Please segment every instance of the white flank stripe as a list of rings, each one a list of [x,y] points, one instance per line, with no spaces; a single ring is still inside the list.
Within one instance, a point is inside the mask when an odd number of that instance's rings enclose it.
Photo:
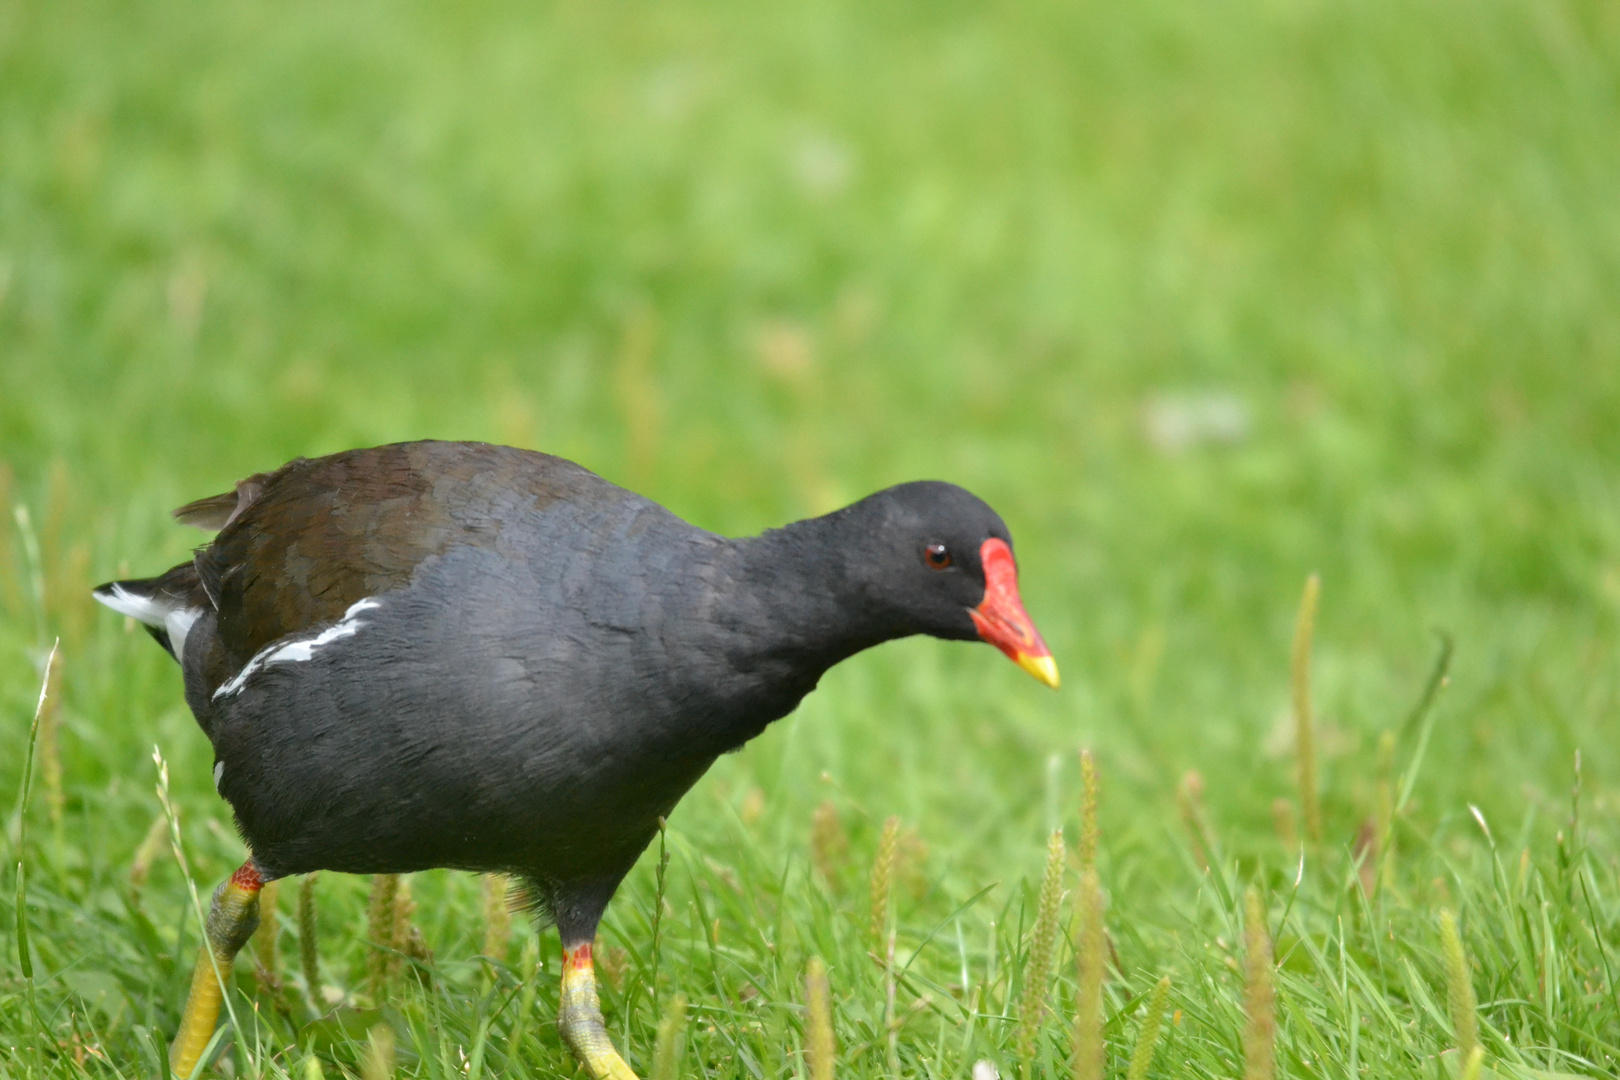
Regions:
[[[367,598],[358,601],[348,608],[341,620],[312,638],[267,646],[257,654],[231,679],[214,691],[212,700],[234,694],[242,688],[248,678],[261,668],[271,664],[308,661],[322,647],[334,641],[352,636],[367,624],[357,617],[361,612],[382,606],[378,601]]]

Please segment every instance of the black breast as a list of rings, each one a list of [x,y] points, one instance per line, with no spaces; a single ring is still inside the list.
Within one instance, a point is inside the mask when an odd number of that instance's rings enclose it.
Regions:
[[[724,555],[727,542],[686,525],[651,503],[630,495],[614,504],[556,501],[477,523],[494,541],[451,543],[421,560],[403,585],[355,600],[321,630],[295,633],[268,645],[230,680],[192,695],[220,762],[219,783],[261,865],[279,874],[323,868],[357,872],[401,871],[438,866],[514,870],[559,879],[627,868],[665,814],[722,749],[702,735],[707,720],[760,709],[723,670],[700,670],[724,661],[697,643],[692,585],[708,577],[699,567]]]

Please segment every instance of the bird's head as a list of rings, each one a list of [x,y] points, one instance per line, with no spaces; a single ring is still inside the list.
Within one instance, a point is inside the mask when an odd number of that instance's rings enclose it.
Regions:
[[[999,515],[982,500],[955,484],[922,480],[885,489],[838,513],[859,524],[860,544],[851,550],[846,573],[859,582],[864,596],[889,610],[905,631],[956,640],[982,640],[993,645],[1047,686],[1057,689],[1060,675],[1051,653],[1023,605],[1018,587],[1018,571],[1009,531]]]

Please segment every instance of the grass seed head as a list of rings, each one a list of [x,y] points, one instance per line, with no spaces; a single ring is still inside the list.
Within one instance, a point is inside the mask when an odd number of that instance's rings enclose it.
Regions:
[[[85,540],[72,538],[71,533],[82,521],[74,491],[72,472],[66,460],[57,457],[51,464],[41,535],[46,619],[53,633],[74,645],[81,642],[91,619],[94,603],[91,597],[90,550]]]
[[[388,941],[394,953],[387,956],[388,973],[390,981],[400,973],[405,956],[419,957],[425,946],[412,922],[417,906],[413,898],[408,876],[401,875],[398,879],[393,906],[393,923]]]
[[[1275,834],[1285,850],[1297,853],[1299,846],[1299,837],[1297,819],[1294,804],[1288,799],[1279,796],[1272,803],[1272,817]]]
[[[277,909],[280,881],[271,881],[263,885],[259,895],[259,925],[253,936],[255,967],[255,975],[264,990],[273,995],[279,996],[282,985],[277,944],[279,925]]]
[[[811,864],[829,886],[837,890],[841,883],[842,873],[848,851],[849,841],[835,804],[829,799],[818,805],[813,814],[811,826]]]
[[[1082,868],[1091,867],[1095,863],[1099,840],[1098,809],[1099,797],[1098,776],[1094,758],[1090,749],[1082,749],[1081,754],[1081,763],[1083,795],[1081,817],[1081,829],[1079,841],[1079,855]]]
[[[1298,613],[1291,657],[1291,687],[1296,730],[1296,745],[1300,802],[1303,809],[1306,835],[1313,844],[1320,841],[1321,829],[1310,683],[1310,657],[1320,589],[1320,576],[1313,573],[1307,578]]]
[[[932,883],[928,873],[927,864],[930,848],[928,843],[914,828],[903,829],[897,843],[895,877],[913,899],[920,900],[926,895]]]
[[[510,940],[511,920],[511,908],[508,902],[510,880],[501,874],[486,874],[481,877],[482,908],[485,932],[482,949],[484,955],[502,962],[507,958]]]
[[[1477,1005],[1472,985],[1469,961],[1462,943],[1455,913],[1449,909],[1442,909],[1439,918],[1447,982],[1447,994],[1457,1048],[1464,1062],[1478,1048]]]
[[[387,957],[389,982],[396,981],[402,971],[407,970],[407,961],[411,962],[408,969],[425,986],[431,984],[431,973],[428,966],[433,962],[433,952],[420,930],[412,921],[418,905],[413,899],[409,876],[401,876],[395,900],[392,945],[393,952]]]
[[[1056,829],[1050,834],[1035,922],[1031,934],[1020,1001],[1017,1045],[1020,1058],[1027,1066],[1033,1059],[1036,1039],[1047,1008],[1047,1000],[1059,932],[1063,873],[1066,853],[1062,829]]]
[[[616,990],[621,989],[630,968],[630,953],[623,947],[606,944],[599,932],[593,946],[593,952],[596,971],[606,983]],[[720,922],[717,917],[711,926],[713,944],[719,947],[719,928]]]
[[[386,996],[386,987],[390,966],[390,950],[394,944],[395,904],[399,888],[399,876],[394,874],[374,874],[367,907],[367,940],[372,944],[367,959],[368,980],[374,1002],[382,1002]]]
[[[1156,985],[1148,1001],[1146,1013],[1139,1031],[1127,1074],[1127,1080],[1146,1080],[1148,1071],[1152,1064],[1163,1020],[1168,1004],[1171,981],[1169,976],[1164,976]]]
[[[1250,886],[1245,895],[1245,1001],[1246,1023],[1243,1039],[1245,1063],[1244,1080],[1271,1080],[1274,1075],[1275,1035],[1273,964],[1271,942],[1266,924],[1265,910],[1258,891]]]
[[[1203,809],[1204,782],[1200,772],[1194,769],[1186,771],[1178,788],[1178,807],[1192,844],[1194,856],[1201,870],[1208,871],[1213,855],[1213,848]]]
[[[880,947],[885,935],[890,915],[890,902],[900,829],[899,817],[891,816],[884,822],[871,876],[871,909],[870,932],[871,939]]]
[[[832,1080],[834,1073],[835,1042],[832,1023],[829,980],[824,963],[819,956],[812,956],[807,964],[806,984],[807,1025],[805,1046],[810,1080]]]
[[[1357,864],[1358,879],[1364,895],[1371,896],[1376,892],[1380,859],[1380,834],[1377,817],[1368,817],[1362,822],[1352,846],[1352,854]]]
[[[683,994],[675,994],[670,999],[657,1028],[654,1058],[649,1080],[676,1080],[684,1035],[686,1019],[686,1000]]]
[[[1096,869],[1087,867],[1082,874],[1078,898],[1080,929],[1078,944],[1078,982],[1072,1070],[1074,1080],[1102,1080],[1105,1064],[1103,989],[1109,947],[1103,925],[1103,898]]]
[[[1573,754],[1573,778],[1571,792],[1570,834],[1573,847],[1579,848],[1580,842],[1581,821],[1582,769],[1582,753],[1578,747]]]
[[[320,986],[318,935],[318,918],[316,904],[315,887],[319,874],[315,872],[305,875],[299,885],[297,912],[300,963],[307,993],[313,1006],[319,1011],[323,1004]]]

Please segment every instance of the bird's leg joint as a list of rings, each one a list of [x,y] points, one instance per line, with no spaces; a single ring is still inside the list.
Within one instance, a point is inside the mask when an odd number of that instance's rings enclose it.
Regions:
[[[607,1033],[601,1012],[595,978],[591,944],[587,942],[565,949],[558,1020],[561,1035],[577,1058],[595,1080],[637,1080],[634,1073],[615,1049]]]
[[[249,860],[215,890],[205,926],[208,945],[217,957],[229,963],[249,939],[259,926],[259,894],[264,882],[253,863]]]

